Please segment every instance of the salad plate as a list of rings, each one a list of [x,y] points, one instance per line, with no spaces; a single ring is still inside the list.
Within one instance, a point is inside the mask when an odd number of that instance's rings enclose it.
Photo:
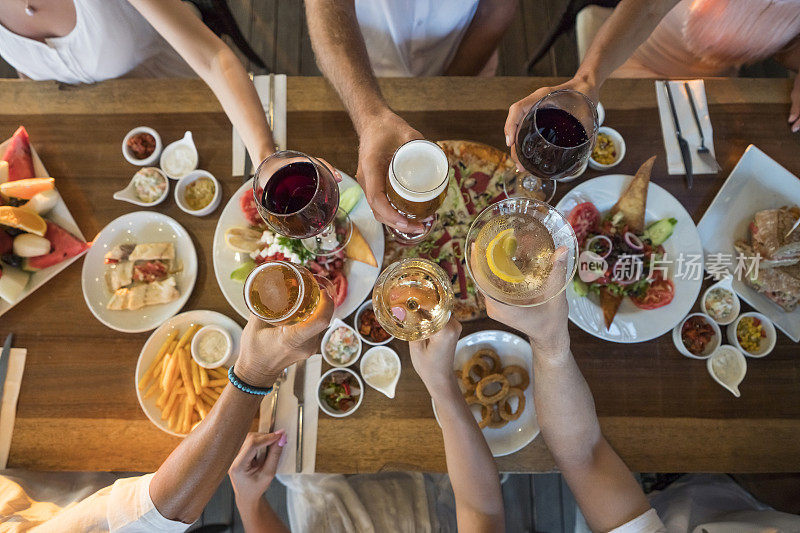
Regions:
[[[665,262],[659,266],[667,268],[667,280],[671,279],[674,286],[672,301],[662,306],[647,310],[637,307],[628,296],[623,299],[610,326],[606,327],[603,311],[596,297],[587,297],[579,295],[573,283],[568,286],[566,293],[570,308],[569,319],[583,330],[601,339],[622,343],[636,343],[650,340],[668,332],[686,316],[693,306],[701,289],[703,274],[703,251],[698,231],[691,217],[676,198],[660,186],[650,182],[647,189],[647,199],[645,213],[645,226],[660,220],[673,218],[675,222],[671,236],[663,243]],[[592,202],[602,217],[614,206],[632,178],[627,175],[616,174],[597,177],[580,184],[564,196],[555,208],[566,215],[576,206],[584,202]],[[699,262],[698,274],[690,276],[675,276],[675,262],[680,255],[687,261],[691,258]]]
[[[239,202],[244,194],[252,194],[252,179],[246,182],[233,194],[220,215],[214,235],[212,255],[215,275],[220,289],[228,302],[238,314],[245,319],[249,319],[249,311],[244,300],[244,283],[231,278],[231,274],[252,258],[248,254],[231,248],[226,242],[226,232],[233,227],[248,227],[248,221]],[[347,290],[342,303],[335,308],[334,317],[342,319],[353,313],[370,294],[381,269],[385,243],[382,225],[378,223],[362,193],[360,198],[349,214],[350,220],[356,225],[374,256],[378,266],[372,266],[359,261],[345,259],[342,270],[347,282]],[[339,188],[342,193],[350,188],[359,186],[355,180],[340,171],[342,178]],[[288,256],[286,260],[296,261]],[[297,240],[297,246],[303,247]]]

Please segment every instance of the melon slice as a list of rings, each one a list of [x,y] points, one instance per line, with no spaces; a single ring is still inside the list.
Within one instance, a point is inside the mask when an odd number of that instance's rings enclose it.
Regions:
[[[0,262],[0,298],[13,305],[17,301],[27,285],[30,275],[19,269]]]
[[[28,134],[24,126],[20,126],[12,137],[8,147],[2,159],[8,163],[8,181],[13,181],[23,179],[34,178],[35,174]]]
[[[82,253],[89,248],[89,245],[71,234],[53,222],[48,220],[47,222],[47,230],[44,237],[51,242],[51,252],[41,256],[25,258],[23,264],[23,270],[33,272],[58,264],[66,260]]]

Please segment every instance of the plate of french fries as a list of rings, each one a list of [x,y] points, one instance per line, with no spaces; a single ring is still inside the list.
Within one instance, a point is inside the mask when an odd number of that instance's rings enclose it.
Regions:
[[[214,324],[227,330],[233,341],[233,353],[228,366],[234,363],[238,354],[242,328],[232,319],[215,311],[203,310],[193,310],[174,316],[153,332],[146,342],[138,359],[135,376],[135,383],[138,400],[146,416],[160,429],[174,436],[185,437],[208,414],[228,382],[226,366],[210,369],[200,367],[193,359],[190,352],[192,338],[201,327]]]

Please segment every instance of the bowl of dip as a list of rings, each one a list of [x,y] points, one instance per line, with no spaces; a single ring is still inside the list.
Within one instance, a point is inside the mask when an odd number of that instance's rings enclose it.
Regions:
[[[739,314],[741,305],[738,296],[732,291],[730,279],[726,279],[716,283],[707,289],[703,295],[701,302],[701,307],[702,311],[713,319],[718,324],[722,326],[727,325],[734,321]]]
[[[192,358],[200,366],[206,368],[216,368],[225,365],[232,353],[233,342],[230,334],[224,328],[214,325],[207,325],[199,329],[192,340],[190,349]]]
[[[757,358],[765,357],[774,349],[777,336],[775,328],[771,320],[763,314],[755,312],[747,312],[740,316],[727,327],[727,337],[729,342],[746,356]]]
[[[162,151],[162,142],[160,136],[154,129],[145,126],[141,126],[133,129],[127,133],[122,142],[122,152],[124,157],[129,163],[139,166],[150,166],[157,162]]]
[[[140,206],[147,207],[157,205],[161,203],[167,198],[169,190],[168,180],[158,168],[154,167],[144,167],[135,173],[128,185],[125,189],[115,192],[113,198],[119,200],[124,201]]]
[[[320,378],[317,385],[317,402],[322,411],[332,417],[341,418],[353,414],[360,406],[363,400],[364,392],[364,386],[360,377],[354,372],[348,368],[332,368],[323,374]]]
[[[383,329],[377,320],[374,312],[371,299],[364,302],[357,310],[354,319],[355,328],[362,341],[370,345],[375,346],[384,345],[391,341],[394,337]]]
[[[603,126],[598,129],[596,141],[588,162],[589,167],[595,170],[604,170],[609,169],[619,164],[625,156],[626,148],[624,140],[620,133],[609,127]]]
[[[396,386],[399,380],[401,369],[401,361],[397,353],[392,349],[386,346],[376,346],[371,348],[362,356],[360,364],[360,372],[363,379],[367,384],[385,395],[389,398],[394,398]]]
[[[221,193],[220,184],[212,174],[204,170],[194,170],[179,180],[175,188],[174,194],[175,200],[180,209],[189,214],[196,216],[205,216],[211,213],[221,204]]]
[[[187,131],[182,139],[172,142],[164,148],[160,158],[160,167],[168,177],[175,180],[179,180],[197,168],[198,164],[199,156],[190,131]]]
[[[362,347],[361,339],[354,329],[339,319],[334,319],[329,328],[324,335],[321,342],[321,352],[325,361],[332,366],[337,367],[346,367],[351,365],[357,361],[361,353]]]
[[[707,315],[703,313],[691,313],[673,329],[673,342],[680,353],[686,357],[697,359],[708,359],[721,344],[721,332],[718,325]]]
[[[737,398],[741,395],[738,387],[741,383],[746,375],[747,367],[746,359],[740,350],[730,345],[721,345],[707,360],[707,369],[712,378],[719,384],[729,391]]]

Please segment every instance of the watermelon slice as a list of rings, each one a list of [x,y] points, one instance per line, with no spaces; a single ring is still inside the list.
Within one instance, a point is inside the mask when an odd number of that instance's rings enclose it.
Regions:
[[[47,227],[45,238],[49,240],[51,244],[51,252],[41,256],[24,258],[22,268],[27,271],[34,272],[44,269],[62,262],[83,252],[90,246],[74,236],[50,220],[46,221]]]
[[[20,126],[12,137],[8,147],[3,157],[4,161],[8,162],[8,181],[33,178],[35,175],[28,134],[24,126]]]

